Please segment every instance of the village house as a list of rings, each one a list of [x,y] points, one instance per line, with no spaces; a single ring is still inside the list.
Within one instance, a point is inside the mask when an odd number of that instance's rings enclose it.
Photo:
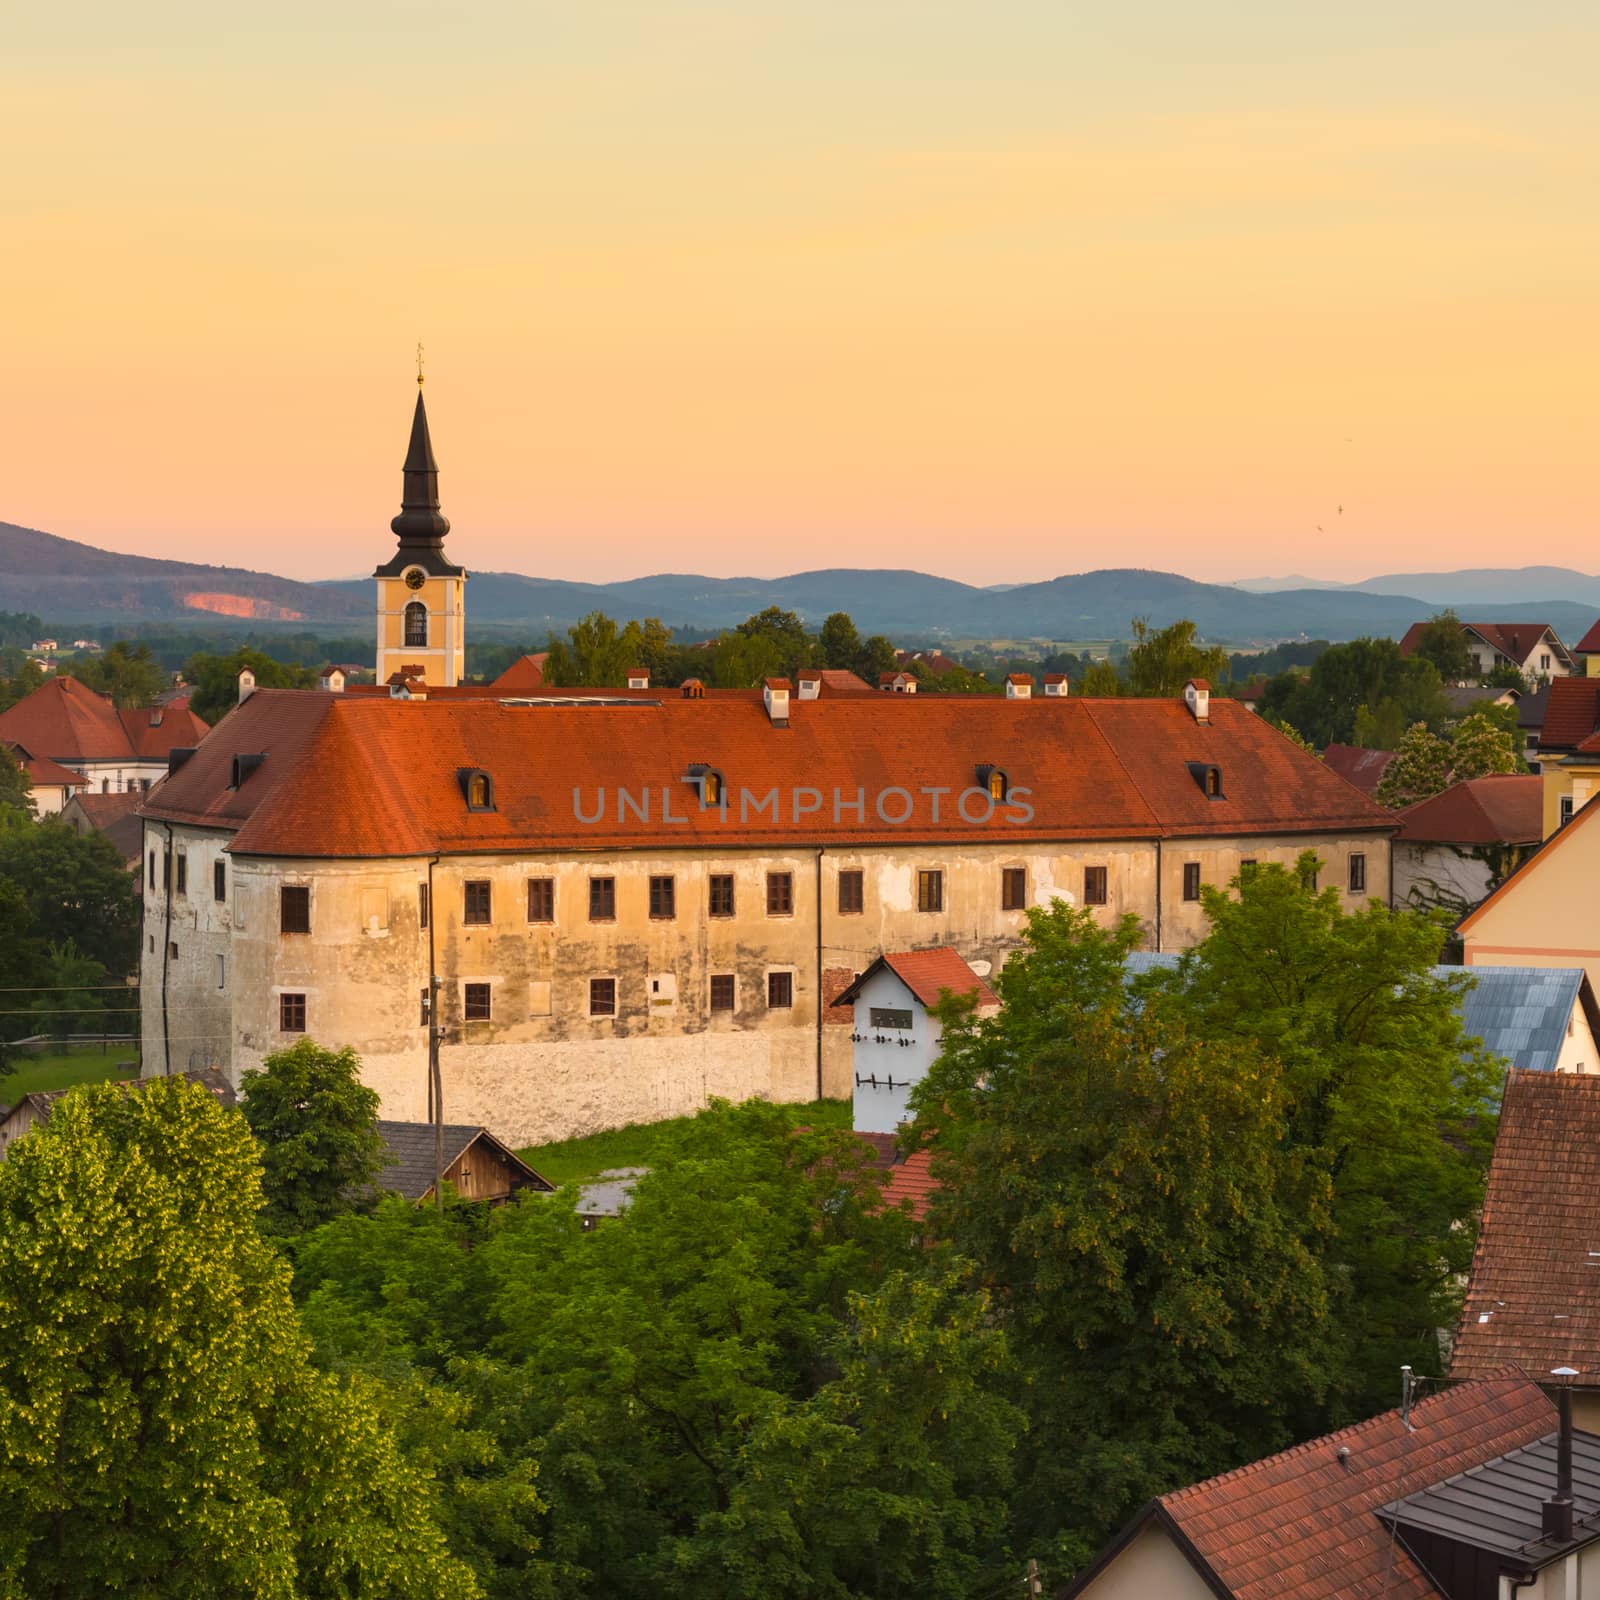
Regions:
[[[1544,1381],[1556,1368],[1567,1368],[1576,1425],[1600,1433],[1600,1275],[1593,1222],[1595,1194],[1600,1187],[1600,1079],[1514,1070],[1507,1078],[1468,1290],[1451,1350],[1451,1377],[1473,1379],[1513,1364]]]
[[[1474,676],[1487,677],[1500,665],[1508,665],[1520,672],[1528,685],[1569,675],[1574,669],[1572,654],[1549,625],[1536,622],[1499,623],[1463,621],[1460,628],[1473,661]],[[1398,644],[1402,655],[1412,655],[1430,623],[1412,623]]]
[[[171,749],[198,744],[208,731],[205,723],[186,705],[138,709],[116,707],[110,699],[69,676],[53,677],[0,715],[0,741],[25,748],[31,760],[45,760],[78,775],[89,793],[143,792],[165,775]]]
[[[123,792],[119,794],[77,793],[61,812],[62,821],[81,835],[102,833],[118,852],[128,870],[138,875],[142,864],[143,821],[138,814],[139,794]]]
[[[796,1100],[851,1092],[854,1062],[848,1014],[830,1005],[882,951],[949,946],[995,971],[1021,942],[1028,908],[1064,899],[1109,924],[1131,913],[1151,949],[1186,948],[1203,932],[1202,885],[1228,882],[1246,861],[1291,862],[1310,849],[1351,906],[1389,895],[1391,817],[1259,719],[1195,681],[1180,699],[1034,697],[1024,674],[1000,698],[835,692],[825,672],[738,691],[628,689],[515,693],[463,684],[441,663],[458,658],[462,571],[444,559],[433,453],[418,400],[395,558],[378,569],[381,671],[402,681],[339,693],[254,689],[197,747],[172,750],[169,776],[144,801],[143,1050],[147,1073],[215,1063],[233,1078],[303,1035],[355,1049],[392,1120],[427,1118],[430,1030],[437,1031],[445,1112],[520,1144],[694,1110],[712,1095]]]
[[[1600,675],[1560,679],[1550,685],[1537,741],[1540,774],[1543,780],[1543,836],[1549,837],[1573,817],[1600,788]]]
[[[1465,780],[1395,813],[1400,827],[1393,845],[1393,904],[1416,909],[1443,909],[1457,916],[1477,905],[1539,845],[1542,839],[1543,783],[1538,775],[1508,774]]]
[[[1498,1600],[1513,1593],[1535,1600],[1569,1600],[1600,1585],[1600,1437],[1574,1428],[1540,1387],[1521,1372],[1506,1370],[1429,1393],[1397,1409],[1150,1501],[1062,1595],[1062,1600],[1349,1600],[1353,1596],[1379,1600]]]
[[[87,788],[88,780],[76,772],[46,758],[36,756],[18,741],[0,739],[0,748],[24,773],[36,815],[42,818],[58,814],[64,810],[75,794]]]
[[[418,1204],[434,1199],[436,1156],[447,1188],[459,1198],[474,1202],[503,1203],[524,1190],[549,1193],[556,1188],[485,1128],[477,1125],[445,1124],[437,1128],[433,1123],[380,1120],[376,1126],[391,1161],[376,1181],[379,1188]]]

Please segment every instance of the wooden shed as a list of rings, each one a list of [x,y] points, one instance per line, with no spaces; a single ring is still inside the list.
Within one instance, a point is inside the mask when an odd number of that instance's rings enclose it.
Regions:
[[[445,1182],[464,1200],[500,1203],[523,1188],[553,1193],[554,1187],[482,1126],[446,1124],[443,1128],[443,1166]],[[379,1120],[377,1127],[395,1162],[380,1175],[379,1186],[417,1203],[433,1196],[435,1164],[435,1129],[432,1123]]]

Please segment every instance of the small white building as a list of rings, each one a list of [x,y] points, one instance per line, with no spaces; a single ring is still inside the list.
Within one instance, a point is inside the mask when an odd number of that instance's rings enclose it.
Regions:
[[[1000,1008],[998,999],[981,976],[955,949],[946,946],[923,951],[882,954],[839,996],[836,1005],[854,1005],[854,1131],[864,1133],[892,1134],[909,1118],[908,1099],[911,1088],[922,1080],[942,1049],[942,1025],[934,1012],[945,992],[976,996],[979,1015],[992,1015]]]

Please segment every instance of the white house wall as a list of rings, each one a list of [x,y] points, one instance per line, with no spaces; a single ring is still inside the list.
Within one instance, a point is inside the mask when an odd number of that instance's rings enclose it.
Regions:
[[[943,1028],[893,971],[882,970],[864,984],[854,1005],[855,1015],[853,1125],[856,1131],[893,1134],[910,1116],[908,1104],[911,1086],[922,1081],[941,1049]],[[909,1012],[912,1026],[905,1030],[875,1027],[870,1020],[874,1008]]]

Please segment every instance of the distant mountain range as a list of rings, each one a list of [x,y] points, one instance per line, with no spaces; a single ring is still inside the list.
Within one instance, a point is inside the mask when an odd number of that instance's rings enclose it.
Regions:
[[[1368,634],[1395,636],[1445,603],[1478,610],[1486,621],[1542,620],[1573,643],[1600,615],[1600,579],[1557,567],[1409,575],[1349,585],[1324,585],[1310,579],[1256,579],[1233,585],[1201,583],[1175,574],[1131,568],[1101,570],[1038,582],[983,588],[914,571],[848,568],[813,571],[774,579],[665,574],[597,585],[474,570],[467,591],[469,620],[537,642],[596,608],[623,619],[657,615],[670,624],[716,630],[772,605],[794,610],[813,625],[835,610],[847,611],[863,633],[883,632],[900,641],[977,638],[1040,638],[1066,642],[1126,637],[1133,616],[1158,626],[1189,617],[1207,638],[1241,646],[1304,636],[1341,640]],[[34,612],[50,623],[204,623],[222,618],[344,632],[370,622],[373,592],[369,578],[303,583],[253,571],[123,555],[0,522],[0,610]]]

